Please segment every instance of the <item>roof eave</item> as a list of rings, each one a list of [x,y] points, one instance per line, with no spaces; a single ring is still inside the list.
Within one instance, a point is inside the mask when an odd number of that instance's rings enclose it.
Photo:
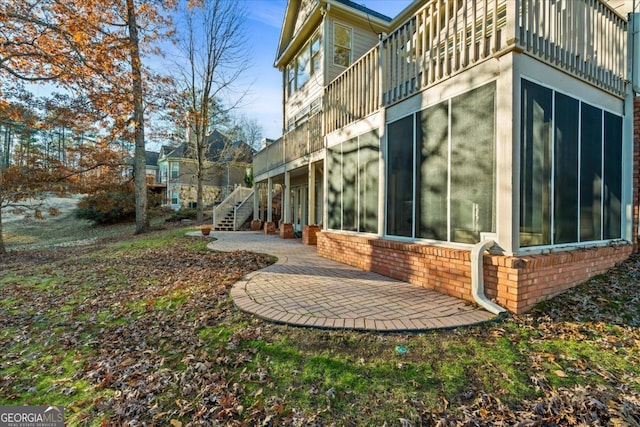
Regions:
[[[281,52],[277,57],[274,63],[274,67],[280,70],[284,70],[294,55],[298,50],[318,27],[318,23],[323,19],[323,8],[330,14],[336,15],[346,14],[365,25],[375,25],[381,28],[382,32],[389,32],[391,21],[387,21],[376,16],[348,6],[348,5],[330,0],[321,0],[307,18],[296,34],[293,34],[289,43]],[[283,27],[280,40],[279,51],[282,49],[283,37],[285,32]],[[292,0],[288,7],[294,2]]]

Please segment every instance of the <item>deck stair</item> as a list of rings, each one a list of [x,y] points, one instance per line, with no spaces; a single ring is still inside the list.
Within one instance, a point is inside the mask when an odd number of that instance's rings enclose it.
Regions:
[[[237,231],[253,213],[254,209],[253,196],[254,189],[243,187],[237,187],[227,198],[214,208],[213,213],[213,222],[214,230],[219,231]]]

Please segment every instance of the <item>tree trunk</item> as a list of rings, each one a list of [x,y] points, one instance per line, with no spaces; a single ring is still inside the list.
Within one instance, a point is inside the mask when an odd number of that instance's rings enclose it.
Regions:
[[[2,211],[0,208],[0,257],[1,257],[6,254],[6,250],[3,237],[3,232],[2,215]]]
[[[0,258],[7,254],[7,250],[4,246],[4,237],[2,234],[2,208],[0,208]]]
[[[204,176],[205,170],[204,171],[205,154],[205,149],[206,133],[203,139],[203,143],[197,147],[197,163],[197,181],[196,202],[197,206],[196,215],[196,219],[198,224],[202,224],[204,221],[203,189],[204,180]]]
[[[134,121],[135,129],[134,133],[135,137],[134,166],[135,199],[136,215],[136,234],[147,232],[149,229],[148,202],[146,179],[146,156],[144,132],[143,91],[138,29],[136,19],[136,13],[133,0],[127,0],[127,9],[129,33],[129,43],[133,81]]]

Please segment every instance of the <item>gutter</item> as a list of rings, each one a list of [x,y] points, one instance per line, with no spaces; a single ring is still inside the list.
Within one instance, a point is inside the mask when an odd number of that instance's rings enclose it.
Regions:
[[[472,295],[476,303],[491,313],[498,315],[506,312],[506,309],[498,305],[486,297],[484,293],[484,284],[483,275],[484,271],[483,264],[483,260],[484,252],[494,246],[496,243],[492,238],[486,238],[473,246],[471,253],[471,267]]]

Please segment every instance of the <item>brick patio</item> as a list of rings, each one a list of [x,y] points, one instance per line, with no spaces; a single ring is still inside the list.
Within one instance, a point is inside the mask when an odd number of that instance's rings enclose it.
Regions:
[[[248,250],[278,257],[277,263],[250,274],[233,286],[231,293],[234,302],[241,310],[270,321],[304,327],[377,331],[419,331],[466,326],[480,323],[495,319],[494,315],[468,302],[411,284],[361,270],[317,256],[315,247],[303,245],[298,239],[281,239],[274,235],[267,235],[261,232],[216,232],[211,235],[217,239],[208,245],[209,249],[221,251]]]

